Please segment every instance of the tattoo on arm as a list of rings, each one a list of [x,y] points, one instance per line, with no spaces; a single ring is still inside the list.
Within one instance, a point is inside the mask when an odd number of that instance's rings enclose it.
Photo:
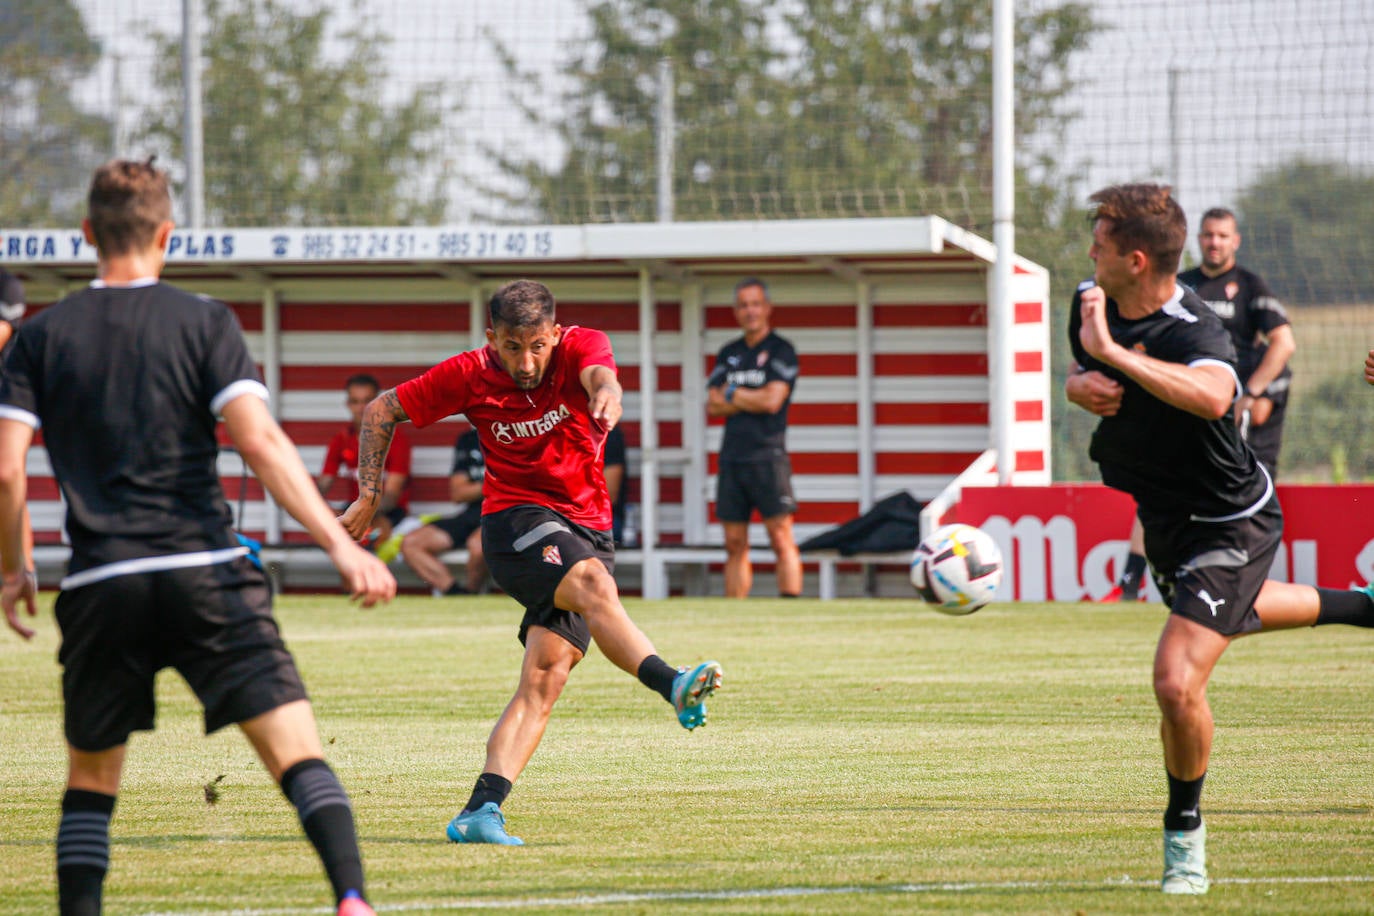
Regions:
[[[365,409],[360,430],[357,475],[360,496],[378,499],[382,495],[381,480],[387,455],[397,424],[409,419],[401,405],[394,389],[389,389],[379,395]]]

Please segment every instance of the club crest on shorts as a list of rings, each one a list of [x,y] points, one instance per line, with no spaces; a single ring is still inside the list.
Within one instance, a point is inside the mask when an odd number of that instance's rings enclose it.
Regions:
[[[542,553],[542,557],[543,561],[552,565],[562,565],[561,555],[557,545],[551,544],[544,547]]]

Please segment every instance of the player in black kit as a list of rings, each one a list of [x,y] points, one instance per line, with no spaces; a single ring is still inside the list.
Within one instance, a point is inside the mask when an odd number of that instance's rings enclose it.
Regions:
[[[149,163],[114,160],[95,171],[84,230],[98,253],[98,279],[21,326],[0,389],[0,602],[10,620],[21,601],[32,614],[32,581],[24,575],[21,518],[26,492],[25,455],[40,424],[49,458],[68,505],[65,524],[73,553],[54,609],[63,639],[60,650],[69,770],[56,843],[59,908],[63,916],[98,915],[109,858],[109,828],[130,733],[154,728],[154,679],[160,668],[175,667],[202,702],[207,733],[237,723],[294,807],[331,880],[340,916],[371,916],[349,798],[325,761],[310,702],[272,616],[267,582],[238,542],[217,473],[216,419],[221,416],[236,447],[268,491],[327,551],[354,597],[367,606],[394,597],[396,581],[380,561],[354,543],[322,500],[295,449],[266,408],[267,395],[232,312],[224,304],[184,292],[158,280],[173,227],[167,175]]]
[[[1244,392],[1235,405],[1234,418],[1255,454],[1275,479],[1291,380],[1289,361],[1297,347],[1286,310],[1260,277],[1237,264],[1236,256],[1241,240],[1234,212],[1218,206],[1203,213],[1198,238],[1203,261],[1200,266],[1179,274],[1179,281],[1194,291],[1220,318],[1230,334],[1237,353],[1237,367]],[[1131,530],[1130,551],[1118,585],[1104,600],[1133,600],[1139,596],[1146,566],[1140,523],[1136,518]]]
[[[1096,204],[1090,255],[1096,264],[1095,279],[1079,286],[1069,338],[1077,362],[1065,384],[1068,400],[1101,417],[1089,449],[1105,483],[1135,497],[1155,580],[1171,612],[1158,642],[1154,664],[1154,690],[1162,715],[1161,733],[1169,789],[1164,821],[1164,892],[1199,895],[1209,889],[1200,801],[1214,727],[1205,689],[1213,669],[1232,639],[1251,632],[1338,623],[1374,628],[1374,599],[1369,588],[1344,592],[1266,579],[1281,538],[1282,516],[1271,476],[1242,438],[1231,416],[1242,390],[1231,339],[1221,321],[1195,294],[1178,284],[1175,273],[1186,235],[1186,219],[1166,186],[1135,184],[1105,188],[1090,197]]]
[[[1244,391],[1236,406],[1236,422],[1241,425],[1247,442],[1272,475],[1276,476],[1284,421],[1292,375],[1289,362],[1296,349],[1292,325],[1283,306],[1260,276],[1238,265],[1236,255],[1242,241],[1234,213],[1224,208],[1211,208],[1203,214],[1198,237],[1203,263],[1178,275],[1181,282],[1192,289],[1221,318],[1237,350],[1237,368]]]
[[[749,557],[748,526],[754,509],[759,511],[776,557],[779,593],[785,597],[798,597],[802,588],[802,569],[791,521],[797,506],[792,490],[790,461],[785,449],[788,408],[800,367],[792,344],[772,331],[770,324],[772,307],[765,282],[752,276],[736,284],[734,314],[744,334],[721,349],[708,380],[708,415],[726,419],[719,459],[716,513],[723,525],[726,549],[725,592],[728,597],[746,597],[752,588],[752,568]]]

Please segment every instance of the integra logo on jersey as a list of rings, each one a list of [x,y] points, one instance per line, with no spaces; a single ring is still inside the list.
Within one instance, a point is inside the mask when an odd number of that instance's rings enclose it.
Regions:
[[[766,374],[763,368],[740,370],[730,372],[727,377],[728,384],[738,387],[746,387],[755,388],[762,387],[767,381]]]
[[[1233,301],[1221,300],[1204,300],[1207,306],[1220,317],[1224,319],[1233,319],[1237,310]]]
[[[513,443],[516,438],[529,438],[543,435],[551,430],[571,415],[566,405],[560,404],[556,410],[551,410],[542,416],[533,420],[508,423],[497,421],[491,424],[492,433],[498,442],[505,444]]]

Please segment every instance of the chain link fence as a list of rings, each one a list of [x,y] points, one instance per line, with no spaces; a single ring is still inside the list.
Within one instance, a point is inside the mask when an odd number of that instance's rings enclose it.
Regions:
[[[341,6],[292,0],[202,0],[207,222],[222,224],[561,223],[629,221],[938,215],[990,237],[990,1],[846,2],[735,0],[508,0],[500,4],[430,0],[360,0]],[[1171,183],[1190,216],[1220,204],[1241,214],[1242,263],[1261,273],[1289,307],[1299,345],[1281,476],[1290,481],[1374,479],[1369,393],[1359,378],[1363,354],[1373,344],[1374,148],[1374,5],[1365,0],[1216,0],[1212,3],[1024,0],[1017,4],[1018,246],[1053,270],[1057,303],[1088,273],[1086,195],[1101,185],[1140,178]],[[24,130],[83,129],[45,188],[81,183],[100,158],[155,153],[181,178],[180,0],[0,0],[3,28],[71,6],[64,29],[0,47],[0,66],[21,74],[25,55],[63,79],[9,79],[0,114],[6,150]],[[1061,480],[1095,476],[1083,453],[1091,419],[1061,402],[1054,465]],[[44,218],[21,189],[0,192],[0,205],[30,221]],[[52,220],[74,220],[80,198],[49,192]],[[83,31],[95,50],[82,57],[71,30]],[[1067,351],[1060,347],[1054,369],[1061,378]],[[58,118],[54,93],[71,106]],[[661,140],[670,108],[671,141]]]

